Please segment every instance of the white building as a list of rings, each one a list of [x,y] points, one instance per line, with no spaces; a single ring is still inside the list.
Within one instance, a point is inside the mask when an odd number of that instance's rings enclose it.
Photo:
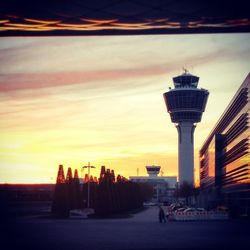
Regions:
[[[154,190],[154,196],[152,201],[157,201],[162,202],[171,200],[176,186],[177,181],[177,177],[175,176],[158,176],[161,167],[152,165],[153,166],[146,166],[148,176],[130,176],[129,179],[130,181],[138,183],[146,183],[153,186]]]

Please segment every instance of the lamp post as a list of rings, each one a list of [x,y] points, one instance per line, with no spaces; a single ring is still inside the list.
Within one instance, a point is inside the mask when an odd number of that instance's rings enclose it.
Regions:
[[[89,161],[87,166],[84,166],[81,168],[85,169],[83,168],[88,168],[88,195],[87,206],[89,209],[90,205],[90,168],[95,168],[95,166],[90,166],[90,162]]]

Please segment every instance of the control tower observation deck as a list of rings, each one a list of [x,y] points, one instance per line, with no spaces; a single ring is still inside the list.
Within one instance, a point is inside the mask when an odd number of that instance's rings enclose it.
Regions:
[[[175,88],[170,90],[163,95],[166,103],[168,113],[170,114],[171,120],[176,126],[178,133],[178,161],[179,183],[188,182],[192,184],[194,183],[194,160],[193,137],[194,131],[197,123],[201,121],[202,114],[205,110],[206,105],[209,93],[207,90],[197,88],[199,77],[190,74],[186,69],[183,74],[179,76],[173,78]]]

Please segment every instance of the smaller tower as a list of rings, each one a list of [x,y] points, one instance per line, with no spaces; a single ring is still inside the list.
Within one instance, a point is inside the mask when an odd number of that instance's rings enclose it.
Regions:
[[[150,178],[151,177],[157,177],[160,171],[161,166],[160,168],[160,166],[156,166],[152,165],[153,166],[146,166],[147,172]]]

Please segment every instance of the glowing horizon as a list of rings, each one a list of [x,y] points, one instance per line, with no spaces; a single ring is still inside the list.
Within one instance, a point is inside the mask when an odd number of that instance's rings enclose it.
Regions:
[[[59,163],[63,165],[65,172],[69,166],[81,173],[80,168],[89,162],[97,168],[90,172],[95,176],[99,175],[101,164],[126,177],[135,176],[138,167],[140,175],[146,175],[145,165],[160,165],[166,176],[177,175],[178,167],[177,130],[171,122],[165,106],[162,94],[167,91],[169,86],[173,87],[172,78],[182,72],[182,66],[187,67],[191,73],[200,77],[199,88],[206,88],[210,93],[208,103],[201,123],[197,124],[195,135],[195,175],[197,179],[199,165],[198,160],[198,151],[235,93],[250,71],[249,63],[250,53],[249,34],[209,34],[205,35],[188,35],[81,37],[1,38],[0,43],[1,60],[0,75],[0,98],[1,102],[0,115],[0,183],[55,183]]]

